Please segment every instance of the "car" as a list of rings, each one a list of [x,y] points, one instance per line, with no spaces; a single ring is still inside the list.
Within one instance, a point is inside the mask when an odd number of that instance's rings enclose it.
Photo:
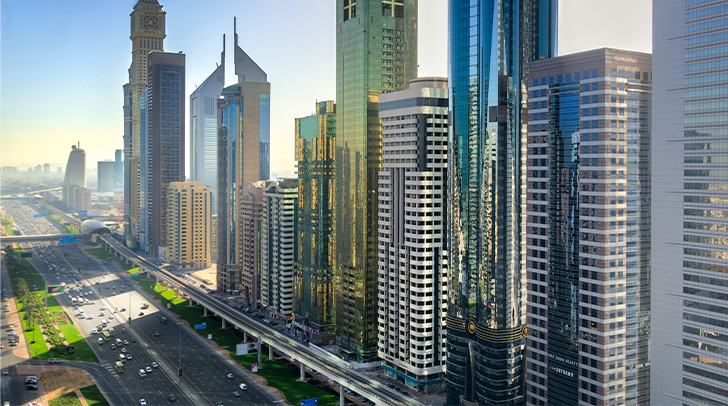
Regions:
[[[93,329],[92,332],[92,334],[98,334],[98,330],[97,329]]]
[[[100,310],[102,311],[107,309],[106,308],[105,306],[101,306]]]
[[[234,377],[232,373],[228,373],[227,376],[227,378],[231,379],[235,378]]]
[[[154,368],[158,368],[158,364],[156,362],[152,362],[152,367]]]
[[[140,406],[147,406],[146,400],[143,397],[139,402]]]
[[[105,316],[105,314],[103,311],[99,313],[99,317],[101,317]]]
[[[127,360],[131,360],[132,359],[132,355],[129,353],[127,353],[126,356]]]
[[[245,383],[241,383],[239,386],[240,389],[244,391],[248,390],[247,389],[247,385]]]
[[[120,308],[122,309],[119,311],[124,312],[126,311],[126,308]]]
[[[234,391],[233,394],[235,397],[240,397],[240,392],[238,391]]]
[[[169,400],[168,398],[169,402],[174,402],[176,401],[176,397],[175,399],[174,395],[170,395]]]
[[[11,346],[18,346],[18,343],[16,342],[14,342],[9,345]]]
[[[60,361],[60,359],[56,358],[51,358],[47,361],[49,361],[49,363],[59,363]]]
[[[112,343],[111,345],[111,349],[114,350],[116,349],[116,344]]]
[[[129,341],[128,340],[124,340],[123,343],[125,345],[129,345]]]
[[[124,353],[126,353],[127,352],[126,348],[121,348],[121,352]]]
[[[2,371],[2,375],[8,375],[8,369],[3,369]]]
[[[36,376],[28,376],[27,375],[25,384],[37,384],[38,380]]]
[[[152,368],[148,366],[145,368],[145,369],[147,373],[151,373],[152,372]]]
[[[89,314],[87,318],[89,319],[93,319],[95,317],[91,314]]]
[[[30,384],[26,386],[26,389],[29,390],[38,390],[38,386],[34,384]]]
[[[139,312],[138,316],[144,316],[144,312]]]
[[[153,335],[155,336],[153,337],[158,337],[161,335],[157,332],[156,331]]]

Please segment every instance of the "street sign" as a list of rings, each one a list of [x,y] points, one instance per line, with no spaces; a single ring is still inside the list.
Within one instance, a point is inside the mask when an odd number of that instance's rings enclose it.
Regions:
[[[198,324],[194,326],[194,329],[205,329],[206,327],[206,323],[201,323],[203,324]]]
[[[21,252],[20,255],[21,258],[33,257],[33,253],[31,252]]]
[[[312,406],[317,405],[317,398],[310,398],[312,399],[302,400],[301,402],[301,406]]]
[[[212,338],[212,334],[208,334],[208,340],[211,340]]]
[[[255,363],[251,365],[251,370],[253,373],[257,373],[258,371],[258,365],[259,364]]]
[[[171,308],[171,304],[169,303],[167,303],[167,309],[170,309]]]

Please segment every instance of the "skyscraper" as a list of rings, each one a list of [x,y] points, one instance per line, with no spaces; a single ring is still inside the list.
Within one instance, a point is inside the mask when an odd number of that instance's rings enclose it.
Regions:
[[[123,155],[123,150],[120,149],[115,151],[114,172],[114,191],[122,191],[124,182],[124,170],[122,157]]]
[[[357,362],[369,362],[377,357],[377,248],[378,242],[377,209],[377,177],[381,167],[381,125],[378,115],[378,94],[405,89],[410,79],[417,77],[417,20],[418,12],[416,0],[336,0],[336,83],[337,123],[335,164],[336,168],[336,218],[348,220],[337,224],[336,237],[336,271],[339,285],[336,289],[336,305],[337,343],[342,351]]]
[[[298,180],[294,178],[287,178],[273,181],[268,184],[264,193],[264,208],[261,232],[260,292],[261,296],[261,306],[273,317],[284,319],[287,323],[291,322],[294,316],[293,311],[294,289],[293,285],[294,275],[294,264],[297,248],[297,232]]]
[[[244,302],[255,309],[260,302],[260,276],[262,243],[262,231],[265,208],[265,199],[264,194],[269,184],[274,181],[266,180],[254,182],[248,182],[243,188],[240,200],[241,222],[241,265],[239,275],[236,275],[237,279],[228,281],[233,294],[239,294]]]
[[[217,179],[217,100],[223,90],[225,73],[225,37],[223,34],[223,49],[221,55],[221,62],[209,77],[190,94],[190,129],[191,147],[190,156],[191,178],[192,182],[199,182],[212,188],[213,203],[212,207],[213,213],[216,211]]]
[[[97,191],[102,192],[108,192],[114,190],[114,179],[116,163],[110,160],[108,161],[98,161],[97,166]]]
[[[69,155],[65,172],[64,185],[76,185],[86,188],[86,157],[85,150],[80,148],[80,141],[78,145],[72,145],[72,149]]]
[[[167,228],[166,212],[167,204],[166,200],[169,184],[173,182],[185,182],[185,130],[184,125],[185,103],[185,54],[178,53],[151,52],[148,57],[149,64],[148,79],[149,84],[145,93],[140,99],[144,102],[144,117],[139,121],[146,126],[140,132],[141,144],[145,145],[146,162],[141,166],[140,177],[146,184],[140,209],[146,214],[146,223],[142,228],[145,234],[140,240],[140,249],[156,256],[160,247],[166,246]]]
[[[550,0],[515,1],[505,0],[451,0],[449,9],[450,43],[449,50],[451,129],[448,153],[448,246],[449,252],[448,309],[447,404],[460,404],[460,398],[483,404],[511,404],[524,402],[525,288],[525,246],[526,118],[521,112],[525,110],[527,77],[531,61],[554,56],[556,52],[557,2]]]
[[[728,37],[727,1],[665,0],[655,4],[653,11],[653,73],[652,268],[651,402],[656,405],[728,404],[728,322],[725,317],[728,312],[728,249],[728,109],[725,98],[728,93],[728,50],[724,42]]]
[[[165,36],[165,13],[157,0],[139,0],[135,6],[130,16],[131,20],[132,60],[129,70],[129,82],[124,85],[124,152],[125,156],[124,163],[125,170],[124,179],[124,210],[128,243],[135,247],[140,236],[140,226],[139,211],[140,205],[139,192],[141,185],[147,179],[140,179],[139,168],[139,159],[142,152],[140,148],[140,98],[146,90],[148,83],[147,73],[148,69],[148,63],[147,58],[150,51],[163,51],[163,43]]]
[[[598,49],[534,62],[529,75],[528,100],[527,250],[526,265],[528,283],[527,404],[649,405],[649,380],[650,172],[651,58],[649,54],[611,49]]]
[[[334,333],[335,319],[335,275],[334,260],[335,238],[335,169],[334,165],[336,122],[335,105],[333,101],[323,101],[316,104],[316,114],[306,117],[295,119],[296,156],[298,175],[298,246],[296,264],[294,309],[297,322],[319,332]]]
[[[269,155],[270,151],[270,85],[267,81],[267,75],[238,45],[237,31],[234,31],[235,72],[238,77],[238,83],[224,88],[221,99],[217,103],[218,114],[217,139],[218,174],[217,178],[218,202],[217,208],[218,254],[218,289],[228,294],[239,294],[240,281],[243,258],[241,258],[243,238],[241,224],[241,210],[239,196],[241,189],[249,182],[256,182],[270,175]]]
[[[447,270],[446,235],[446,204],[448,113],[447,78],[420,78],[409,81],[409,89],[380,95],[379,114],[383,128],[383,167],[378,176],[379,209],[378,214],[379,249],[378,302],[378,355],[389,375],[404,377],[408,386],[427,392],[443,387],[446,355]]]

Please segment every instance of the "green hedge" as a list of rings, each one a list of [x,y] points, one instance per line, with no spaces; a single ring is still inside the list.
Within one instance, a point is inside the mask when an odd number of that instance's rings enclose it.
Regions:
[[[49,401],[49,406],[83,406],[80,400],[75,392],[70,392]]]
[[[90,406],[109,406],[108,402],[96,385],[91,385],[80,389],[81,392],[89,405]]]

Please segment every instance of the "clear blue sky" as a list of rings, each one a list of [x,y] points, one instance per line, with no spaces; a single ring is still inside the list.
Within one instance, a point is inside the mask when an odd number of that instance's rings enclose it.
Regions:
[[[50,163],[54,166],[65,166],[70,146],[79,141],[87,153],[87,168],[94,168],[98,160],[113,159],[115,149],[122,149],[122,85],[128,81],[127,70],[131,61],[131,42],[129,38],[129,16],[137,0],[90,1],[65,0],[0,0],[0,164],[23,166]],[[187,89],[188,94],[211,73],[219,59],[223,32],[227,34],[228,66],[227,84],[235,83],[231,68],[233,16],[237,16],[240,44],[267,73],[271,86],[271,172],[291,175],[294,170],[294,118],[312,114],[315,100],[335,99],[335,4],[333,0],[218,0],[214,1],[160,0],[167,14],[166,51],[183,51],[187,56]],[[606,46],[651,52],[651,0],[560,0],[560,55]],[[419,76],[447,76],[447,0],[419,0]]]

